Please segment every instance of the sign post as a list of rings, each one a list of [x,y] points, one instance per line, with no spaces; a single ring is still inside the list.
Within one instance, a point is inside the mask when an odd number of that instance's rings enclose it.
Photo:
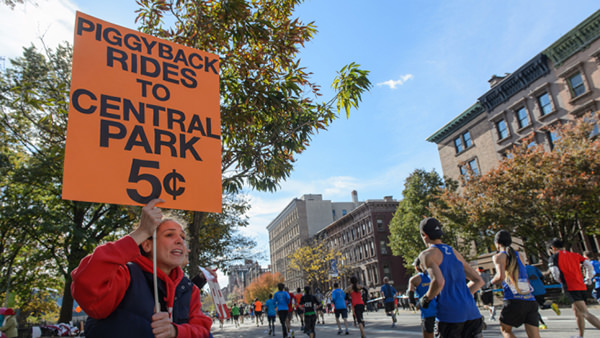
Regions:
[[[222,201],[219,83],[219,59],[217,55],[197,50],[106,22],[77,11],[76,16],[70,101],[63,181],[63,198],[82,201],[134,205],[143,205],[155,198],[162,198],[166,208],[220,213]]]

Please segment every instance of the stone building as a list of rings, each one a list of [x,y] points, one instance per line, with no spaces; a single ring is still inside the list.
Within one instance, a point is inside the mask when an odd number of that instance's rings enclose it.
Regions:
[[[289,262],[288,255],[307,243],[310,238],[323,228],[342,217],[351,211],[358,205],[357,194],[353,191],[353,202],[332,202],[328,200],[324,200],[320,194],[307,194],[293,200],[282,211],[267,227],[269,238],[271,265],[273,273],[280,272],[283,276],[287,287],[292,290],[305,287],[301,273],[288,268]]]
[[[484,173],[496,167],[501,160],[506,157],[513,146],[522,142],[529,136],[534,136],[531,144],[541,145],[548,151],[552,150],[555,137],[549,128],[555,124],[574,119],[589,113],[597,114],[600,102],[600,9],[555,42],[512,73],[501,76],[494,76],[489,80],[491,88],[478,99],[474,104],[433,134],[427,140],[437,144],[444,176],[457,179],[467,174],[467,166],[477,173]],[[599,251],[600,245],[598,236],[582,236],[581,250]]]
[[[262,274],[270,271],[270,267],[265,268],[261,267],[259,263],[255,261],[249,260],[245,260],[244,264],[233,265],[229,266],[228,279],[228,285],[223,292],[225,297],[231,293],[237,288],[242,291]]]

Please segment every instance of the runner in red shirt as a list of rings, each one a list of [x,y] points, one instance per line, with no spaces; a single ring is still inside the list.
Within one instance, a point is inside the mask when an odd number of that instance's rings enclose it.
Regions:
[[[586,304],[587,292],[587,288],[586,283],[591,284],[594,273],[594,269],[590,262],[578,253],[570,252],[565,250],[562,240],[555,238],[550,242],[550,246],[552,254],[549,263],[550,270],[555,280],[561,282],[565,295],[569,298],[572,303],[572,307],[575,314],[580,337],[583,337],[585,328],[585,320],[600,330],[600,320],[595,316],[589,312]],[[581,270],[582,263],[586,271],[586,275],[585,282]]]
[[[297,288],[295,295],[294,293],[295,307],[295,311],[297,319],[299,317],[301,321],[301,331],[304,331],[304,313],[303,308],[299,305],[301,305],[301,299],[303,295],[302,292],[301,288]]]

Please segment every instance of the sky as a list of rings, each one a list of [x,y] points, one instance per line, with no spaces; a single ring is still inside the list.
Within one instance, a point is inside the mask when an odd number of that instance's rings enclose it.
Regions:
[[[338,202],[350,202],[352,190],[356,190],[360,201],[388,196],[401,200],[405,179],[416,169],[434,170],[442,175],[437,146],[425,140],[473,104],[489,89],[488,80],[493,76],[513,72],[600,8],[597,0],[558,1],[554,0],[458,0],[454,1],[434,0],[415,1],[403,0],[307,0],[294,12],[304,23],[315,21],[318,33],[300,52],[301,64],[313,73],[312,80],[322,86],[323,100],[328,100],[334,95],[330,86],[339,69],[353,61],[370,72],[371,90],[363,95],[359,108],[352,111],[348,120],[344,112],[328,129],[314,136],[307,150],[298,156],[290,176],[275,193],[247,191],[252,207],[249,213],[250,226],[241,230],[243,234],[255,239],[261,251],[269,247],[266,227],[292,200],[306,194],[322,194],[323,199]],[[38,46],[42,35],[47,46],[52,47],[62,40],[72,43],[75,10],[135,30],[135,0],[35,0],[12,9],[0,4],[0,56],[6,60],[19,56],[23,47],[33,43]],[[265,267],[269,262],[265,260],[260,262]]]

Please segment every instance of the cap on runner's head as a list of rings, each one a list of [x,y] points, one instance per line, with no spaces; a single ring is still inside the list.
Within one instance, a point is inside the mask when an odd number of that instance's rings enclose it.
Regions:
[[[421,221],[419,226],[420,232],[426,234],[431,240],[440,239],[443,234],[442,227],[440,223],[437,219],[432,217],[428,217]]]

